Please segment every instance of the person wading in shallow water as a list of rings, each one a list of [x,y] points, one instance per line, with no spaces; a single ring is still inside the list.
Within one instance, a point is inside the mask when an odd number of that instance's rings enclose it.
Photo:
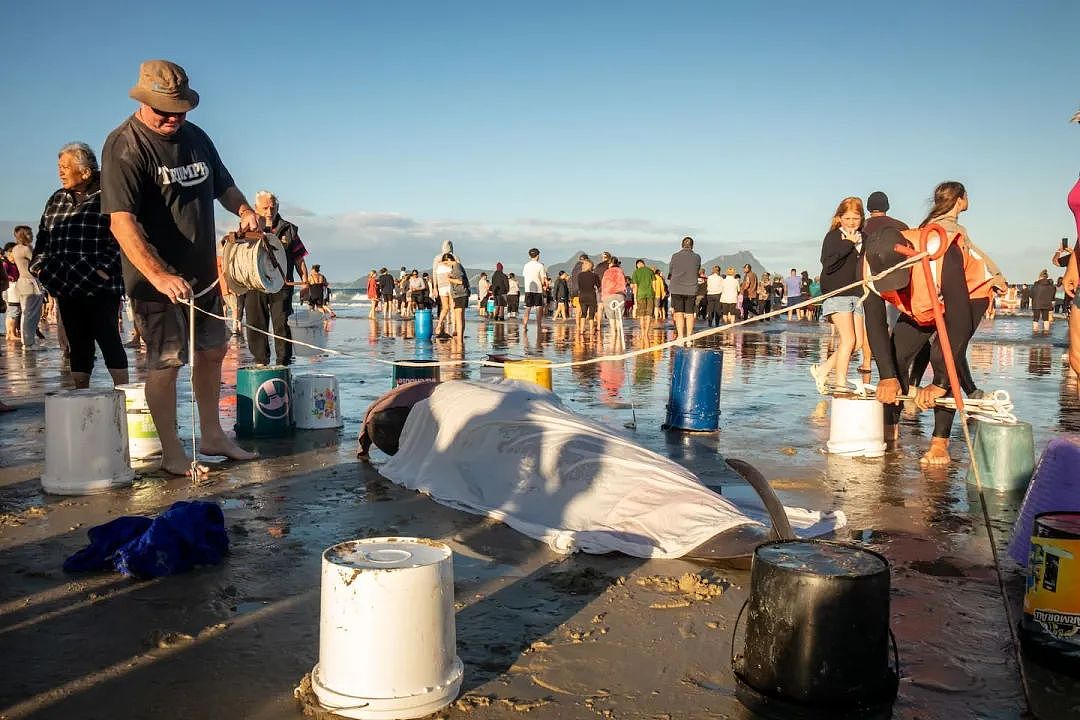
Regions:
[[[280,216],[278,200],[274,194],[266,190],[256,192],[255,210],[261,219],[267,234],[284,246],[287,262],[283,287],[274,294],[251,290],[245,293],[242,300],[247,321],[250,326],[247,335],[248,347],[258,364],[267,365],[270,361],[270,338],[258,330],[266,331],[270,330],[281,339],[274,338],[274,347],[278,364],[288,364],[292,362],[293,349],[288,318],[292,314],[294,278],[298,276],[301,285],[305,282],[308,274],[304,258],[308,254],[295,225]]]
[[[669,264],[669,287],[672,315],[676,331],[676,337],[682,339],[692,334],[696,312],[696,297],[698,289],[698,276],[701,266],[701,257],[693,251],[694,241],[691,237],[684,237],[681,242],[681,249],[672,255]]]
[[[955,410],[935,406],[937,400],[952,394],[946,361],[936,331],[933,312],[934,299],[939,293],[944,307],[944,318],[958,378],[968,397],[978,396],[966,362],[967,346],[988,306],[992,285],[1004,283],[1004,279],[992,272],[993,263],[970,244],[966,230],[956,222],[957,215],[968,208],[968,197],[964,186],[957,182],[944,182],[935,187],[933,208],[921,225],[938,224],[946,231],[947,248],[941,258],[933,262],[938,288],[928,287],[921,264],[891,273],[870,285],[872,291],[864,301],[867,331],[881,380],[877,387],[877,399],[886,405],[885,433],[888,443],[897,439],[900,410],[897,395],[908,389],[908,370],[917,354],[932,338],[931,360],[934,376],[933,383],[917,390],[915,401],[920,410],[934,409],[935,422],[930,447],[920,460],[922,464],[937,466],[950,464],[948,445]],[[920,248],[920,232],[886,228],[866,240],[864,273],[877,274],[904,260],[905,256],[895,250],[897,244]],[[900,309],[900,315],[890,336],[885,310],[885,301]],[[939,251],[941,239],[936,232],[926,239],[929,252]]]
[[[258,231],[258,217],[236,185],[207,134],[185,118],[199,103],[199,95],[189,87],[187,74],[180,66],[165,60],[144,61],[130,95],[140,107],[107,137],[102,156],[102,213],[110,214],[110,227],[122,250],[125,287],[132,302],[136,324],[147,347],[146,399],[162,444],[162,470],[175,475],[189,474],[193,468],[178,434],[176,385],[179,368],[189,361],[188,332],[189,306],[181,303],[210,288],[217,277],[214,200],[239,217],[241,231]],[[201,436],[199,450],[205,454],[246,461],[258,456],[240,447],[222,431],[219,413],[222,362],[225,356],[227,335],[224,320],[195,312],[194,385]],[[206,292],[194,301],[198,307],[216,315],[223,314],[220,292]],[[209,472],[205,466],[195,465],[197,475]]]
[[[90,147],[84,143],[69,143],[59,150],[58,171],[62,187],[49,198],[40,221],[35,254],[39,259],[38,278],[56,300],[61,326],[66,329],[70,352],[71,379],[75,388],[88,388],[95,361],[95,342],[99,348],[115,386],[129,382],[128,361],[117,320],[123,293],[123,284],[119,249],[109,229],[109,217],[100,213],[100,175],[97,159]]]
[[[321,313],[330,317],[337,317],[329,305],[330,286],[325,276],[321,272],[321,265],[315,264],[308,276],[308,281],[309,293],[308,297],[309,307],[313,310],[319,310]]]

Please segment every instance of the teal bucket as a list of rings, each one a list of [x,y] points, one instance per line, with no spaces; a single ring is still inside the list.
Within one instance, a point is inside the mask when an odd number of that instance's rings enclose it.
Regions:
[[[967,475],[967,484],[975,485],[975,463],[978,468],[983,487],[1004,492],[1021,490],[1027,487],[1034,471],[1034,444],[1031,424],[1024,422],[1005,424],[977,421],[973,441],[974,456]]]
[[[291,373],[286,366],[240,368],[237,373],[237,419],[235,429],[239,437],[276,437],[289,434],[292,429]]]

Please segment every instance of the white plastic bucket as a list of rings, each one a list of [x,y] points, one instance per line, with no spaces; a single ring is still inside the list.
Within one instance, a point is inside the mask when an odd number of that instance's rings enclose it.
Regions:
[[[298,429],[315,429],[338,428],[343,425],[340,406],[340,396],[337,378],[331,374],[308,374],[293,376],[292,391],[294,426]]]
[[[463,664],[456,654],[452,554],[450,548],[441,542],[415,538],[375,538],[343,542],[323,552],[322,569],[319,661],[312,672],[312,688],[322,707],[344,717],[374,720],[420,718],[444,708],[458,695],[463,676]]]
[[[327,334],[323,324],[323,317],[321,313],[314,313],[301,309],[294,312],[290,317],[288,321],[291,336],[295,340],[322,348],[327,347]],[[307,357],[320,355],[322,351],[296,343],[293,347],[294,355]]]
[[[143,459],[156,456],[161,454],[161,445],[159,436],[145,399],[145,383],[132,383],[116,386],[116,389],[123,391],[125,398],[129,454],[131,459]]]
[[[41,478],[43,489],[49,493],[65,495],[81,495],[105,492],[113,488],[130,485],[134,477],[130,464],[125,409],[125,394],[119,390],[79,389],[46,394],[45,407],[46,429],[45,469]]]
[[[855,457],[883,457],[886,446],[884,439],[884,420],[883,405],[875,399],[833,397],[830,421],[830,438],[827,445],[829,453]]]

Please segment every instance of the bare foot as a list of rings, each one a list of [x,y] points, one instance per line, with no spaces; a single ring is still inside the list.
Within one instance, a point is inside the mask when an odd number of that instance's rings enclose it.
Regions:
[[[161,463],[161,470],[171,475],[192,478],[192,463],[188,458],[182,457],[175,460],[167,460],[163,459]],[[192,479],[196,481],[205,477],[209,474],[210,470],[208,466],[197,463],[195,467],[198,476]]]
[[[930,447],[927,453],[920,458],[920,464],[925,465],[938,467],[950,464],[952,460],[948,452],[948,438],[932,438]]]
[[[209,455],[224,456],[232,460],[246,461],[255,459],[260,456],[257,452],[245,450],[235,443],[228,437],[223,435],[219,438],[203,439],[200,443],[198,448],[199,452],[205,455]]]

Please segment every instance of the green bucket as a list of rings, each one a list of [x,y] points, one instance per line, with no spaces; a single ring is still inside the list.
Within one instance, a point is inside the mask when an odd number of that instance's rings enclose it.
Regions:
[[[438,381],[440,378],[438,361],[417,359],[396,362],[393,366],[393,388],[406,383],[427,380],[433,380]],[[401,362],[414,363],[419,365],[402,365]]]
[[[289,434],[292,429],[291,373],[286,366],[240,368],[237,373],[237,411],[236,434],[242,437],[275,437]]]
[[[1025,422],[1006,424],[994,423],[975,420],[976,427],[973,439],[974,456],[972,462],[977,464],[983,487],[1004,492],[1024,489],[1030,482],[1035,467],[1032,426]],[[976,484],[974,466],[968,468],[967,483],[972,485]]]

